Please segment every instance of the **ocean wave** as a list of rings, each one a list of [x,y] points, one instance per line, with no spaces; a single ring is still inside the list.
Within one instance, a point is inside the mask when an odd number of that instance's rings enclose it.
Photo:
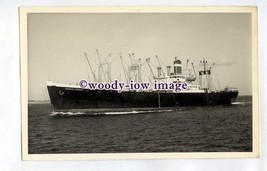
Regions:
[[[232,105],[244,105],[248,103],[246,102],[236,102],[232,103]]]
[[[89,115],[123,115],[136,114],[149,113],[153,113],[170,112],[174,110],[170,109],[168,110],[145,110],[141,111],[143,110],[137,111],[135,110],[131,111],[127,111],[121,112],[123,111],[113,112],[53,112],[49,115],[54,116],[72,116]]]
[[[147,111],[134,111],[120,112],[105,112],[106,115],[119,115],[128,114],[132,114],[147,113],[154,113],[167,112],[174,111],[172,110],[149,110]]]
[[[83,115],[87,113],[81,112],[53,112],[49,115],[53,116],[60,115],[72,115],[74,116],[79,115]]]

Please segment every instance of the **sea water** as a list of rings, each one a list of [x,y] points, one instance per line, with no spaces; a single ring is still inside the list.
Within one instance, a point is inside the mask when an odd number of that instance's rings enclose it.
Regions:
[[[83,153],[119,153],[142,152],[252,152],[252,96],[241,96],[231,105],[200,107],[182,107],[170,110],[144,111],[111,112],[97,113],[93,115],[80,112],[74,113],[69,112],[63,113],[57,112],[53,112],[51,104],[29,104],[28,121],[28,126],[29,154],[52,154]]]

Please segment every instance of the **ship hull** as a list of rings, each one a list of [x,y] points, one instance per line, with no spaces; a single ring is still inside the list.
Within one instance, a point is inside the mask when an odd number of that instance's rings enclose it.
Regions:
[[[99,110],[103,109],[112,111],[115,109],[119,110],[123,110],[135,108],[141,109],[164,108],[169,108],[183,106],[196,106],[217,105],[221,105],[230,104],[235,101],[238,95],[238,91],[231,91],[209,92],[184,92],[180,93],[168,92],[134,92],[124,91],[120,93],[116,91],[102,90],[93,90],[78,88],[58,86],[47,86],[50,99],[55,111],[63,111],[76,110],[76,111],[88,109]]]

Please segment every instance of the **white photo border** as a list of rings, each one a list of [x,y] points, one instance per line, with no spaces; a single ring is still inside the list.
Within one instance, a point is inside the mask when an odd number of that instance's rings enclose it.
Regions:
[[[258,58],[258,11],[257,7],[20,7],[19,11],[20,17],[20,66],[21,98],[21,112],[22,154],[22,160],[96,160],[139,159],[164,159],[187,158],[255,158],[260,156],[260,152],[259,107],[259,74],[258,65],[259,67]],[[252,76],[253,107],[253,112],[252,125],[253,130],[252,137],[253,141],[252,152],[193,152],[195,153],[187,152],[157,153],[103,153],[69,154],[29,154],[28,151],[28,61],[27,16],[29,13],[123,13],[197,13],[252,13]]]

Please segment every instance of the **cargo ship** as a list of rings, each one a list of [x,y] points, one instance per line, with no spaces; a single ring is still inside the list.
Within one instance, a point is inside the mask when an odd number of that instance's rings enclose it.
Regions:
[[[115,90],[94,90],[82,88],[79,84],[71,85],[48,81],[47,84],[48,91],[51,102],[55,111],[63,112],[74,111],[78,112],[81,111],[93,112],[100,111],[117,111],[140,110],[162,109],[169,108],[175,108],[185,106],[196,106],[219,105],[229,105],[235,101],[238,95],[238,89],[236,88],[227,87],[222,90],[217,90],[212,87],[212,65],[208,65],[207,60],[200,61],[202,69],[196,71],[193,62],[191,63],[192,67],[189,69],[183,70],[181,61],[175,57],[173,64],[173,66],[166,66],[166,72],[164,72],[160,63],[156,68],[157,74],[154,74],[153,69],[150,64],[150,58],[145,59],[148,67],[149,67],[151,77],[150,81],[155,80],[164,83],[187,83],[187,89],[177,92],[170,90],[158,90],[156,91],[151,89],[144,91],[124,89],[121,93]],[[122,60],[122,65],[126,80],[127,81],[133,80],[142,82],[140,73],[142,68],[141,59],[135,61],[131,61],[131,65],[125,68]],[[96,76],[91,67],[90,60],[85,54],[86,58],[93,75],[94,80],[97,81]],[[111,81],[111,74],[106,74],[107,81]],[[103,72],[103,63],[100,63],[100,68]],[[186,66],[188,66],[189,60],[187,60]],[[188,71],[185,73],[182,71]],[[99,78],[98,81],[102,81]]]

